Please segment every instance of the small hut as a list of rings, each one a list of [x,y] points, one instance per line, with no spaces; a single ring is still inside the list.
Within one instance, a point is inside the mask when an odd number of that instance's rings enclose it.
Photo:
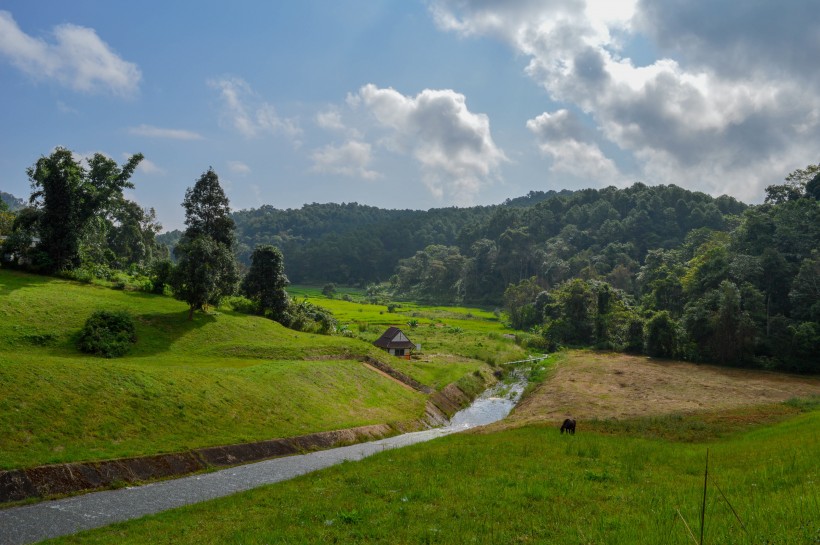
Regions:
[[[417,346],[397,327],[390,327],[372,344],[385,350],[392,355],[409,358],[412,350]]]

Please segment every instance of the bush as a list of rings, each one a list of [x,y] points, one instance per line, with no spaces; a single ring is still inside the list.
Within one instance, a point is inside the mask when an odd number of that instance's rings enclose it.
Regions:
[[[245,314],[256,314],[257,308],[256,303],[243,296],[231,296],[222,301],[228,304],[234,311]]]
[[[125,355],[136,341],[136,328],[132,317],[125,311],[95,311],[88,319],[81,331],[78,346],[81,351],[102,356],[108,358],[116,357]]]
[[[165,291],[166,286],[169,286],[174,267],[170,260],[165,259],[157,261],[152,264],[149,276],[152,283],[153,293],[162,295]]]

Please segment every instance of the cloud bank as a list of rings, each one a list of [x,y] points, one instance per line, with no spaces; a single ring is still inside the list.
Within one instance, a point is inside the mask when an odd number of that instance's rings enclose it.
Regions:
[[[764,187],[794,168],[816,161],[820,142],[820,96],[816,93],[818,73],[815,67],[820,45],[820,13],[805,2],[782,4],[720,1],[707,3],[651,0],[618,2],[546,1],[520,0],[501,3],[459,0],[437,0],[430,9],[439,28],[466,36],[487,36],[502,41],[529,60],[526,73],[547,91],[552,101],[568,106],[536,115],[526,123],[544,154],[552,160],[552,170],[587,178],[596,172],[601,185],[629,178],[642,178],[652,183],[674,183],[714,193],[730,193],[746,200],[760,200]],[[637,38],[649,39],[659,52],[655,60],[641,64],[627,57],[629,42]],[[593,125],[593,131],[581,132],[569,112],[576,111]]]

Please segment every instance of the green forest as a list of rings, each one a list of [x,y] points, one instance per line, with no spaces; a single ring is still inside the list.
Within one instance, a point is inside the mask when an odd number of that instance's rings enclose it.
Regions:
[[[300,311],[282,293],[286,284],[335,284],[365,288],[372,299],[478,305],[503,310],[511,326],[523,331],[532,346],[550,351],[562,346],[587,346],[695,361],[802,372],[820,371],[820,164],[790,172],[782,183],[767,186],[764,204],[750,206],[727,196],[714,197],[675,186],[638,183],[626,188],[536,192],[492,206],[419,210],[389,210],[352,203],[308,204],[299,209],[280,210],[270,206],[232,212],[215,173],[209,170],[185,196],[186,230],[163,233],[153,213],[121,197],[141,156],[136,154],[123,167],[102,156],[93,157],[86,168],[73,162],[69,151],[59,149],[29,169],[33,192],[24,208],[16,198],[5,193],[0,216],[4,265],[81,278],[126,276],[144,279],[144,289],[171,294],[190,303],[191,313],[238,293],[246,297],[248,310],[283,322],[332,333],[332,319],[319,309],[303,302]],[[201,263],[211,263],[212,276],[201,278]]]

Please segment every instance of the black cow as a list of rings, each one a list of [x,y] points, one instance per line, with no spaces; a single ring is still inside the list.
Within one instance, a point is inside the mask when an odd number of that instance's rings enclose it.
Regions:
[[[569,434],[575,434],[576,426],[576,420],[567,418],[564,421],[560,429],[562,435],[565,431]]]

